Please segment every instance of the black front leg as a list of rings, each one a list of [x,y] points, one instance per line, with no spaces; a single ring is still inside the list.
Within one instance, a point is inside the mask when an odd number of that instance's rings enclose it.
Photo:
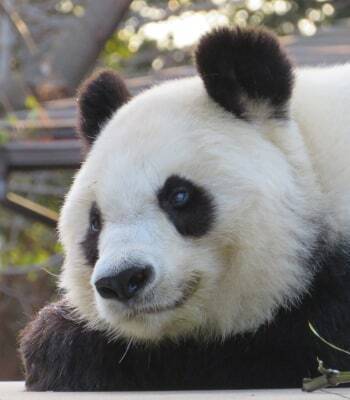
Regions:
[[[63,301],[49,305],[42,309],[36,318],[22,332],[20,343],[20,350],[25,370],[26,386],[28,390],[39,391],[73,391],[120,390],[133,389],[133,383],[130,377],[124,376],[119,362],[125,352],[126,343],[110,343],[102,333],[88,329],[82,324],[73,319],[69,308]]]
[[[257,333],[229,338],[223,342],[215,341],[211,343],[189,339],[180,340],[176,343],[165,340],[159,344],[149,345],[132,343],[129,347],[127,341],[121,339],[112,341],[102,332],[90,330],[72,317],[70,308],[63,301],[47,305],[24,330],[21,337],[20,349],[25,369],[26,386],[28,390],[43,391],[93,391],[215,389],[237,389],[301,387],[302,378],[316,376],[316,356],[320,355],[329,366],[341,367],[340,360],[330,360],[328,352],[323,351],[313,343],[314,339],[307,331],[305,320],[297,324],[290,314],[278,318],[276,324],[265,325]]]

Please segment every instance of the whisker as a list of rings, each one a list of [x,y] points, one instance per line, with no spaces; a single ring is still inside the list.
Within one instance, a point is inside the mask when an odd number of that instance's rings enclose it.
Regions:
[[[133,339],[131,337],[128,343],[125,351],[119,361],[118,364],[121,364],[122,362],[125,358],[130,348],[131,348],[132,342]]]

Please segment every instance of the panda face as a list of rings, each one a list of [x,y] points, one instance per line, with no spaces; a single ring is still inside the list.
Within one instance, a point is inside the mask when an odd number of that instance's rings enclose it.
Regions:
[[[196,335],[220,337],[255,329],[272,318],[278,307],[291,305],[306,291],[312,272],[305,270],[302,260],[308,256],[303,244],[310,242],[314,232],[303,223],[310,217],[308,197],[303,188],[313,184],[308,163],[288,150],[303,146],[298,131],[291,121],[266,118],[262,123],[234,115],[209,95],[205,82],[197,77],[167,83],[156,87],[132,99],[110,117],[110,112],[102,114],[103,128],[95,139],[66,199],[60,218],[60,237],[65,250],[65,262],[60,282],[69,301],[90,326],[110,332],[115,337],[121,336],[141,340],[159,341],[165,337],[176,338],[189,335]],[[303,172],[303,180],[296,179],[296,163]],[[89,125],[88,116],[83,109],[84,124]],[[271,102],[262,106],[265,115]]]

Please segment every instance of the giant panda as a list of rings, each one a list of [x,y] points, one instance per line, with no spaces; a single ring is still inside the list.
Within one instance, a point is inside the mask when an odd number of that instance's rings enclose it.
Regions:
[[[102,390],[240,389],[300,387],[302,378],[317,375],[317,356],[332,368],[350,369],[350,358],[326,345],[309,330],[309,322],[327,340],[345,349],[350,347],[350,65],[295,70],[274,35],[263,29],[219,28],[203,36],[194,52],[198,76],[161,83],[132,98],[123,80],[113,72],[102,71],[89,78],[78,92],[79,129],[87,150],[87,155],[66,198],[60,217],[59,233],[66,257],[60,279],[61,300],[45,307],[22,333],[20,346],[28,390]]]

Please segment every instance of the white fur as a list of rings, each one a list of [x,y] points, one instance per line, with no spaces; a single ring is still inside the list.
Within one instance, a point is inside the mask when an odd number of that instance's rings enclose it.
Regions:
[[[175,338],[185,335],[224,336],[257,329],[264,322],[271,320],[279,306],[287,307],[296,302],[307,289],[313,271],[306,268],[302,260],[308,257],[320,228],[314,221],[329,221],[335,233],[344,232],[350,225],[350,164],[347,158],[350,148],[350,65],[331,68],[297,71],[296,86],[291,103],[292,119],[283,122],[261,117],[250,123],[239,120],[215,104],[208,96],[199,77],[172,81],[155,87],[138,96],[117,112],[101,133],[76,177],[61,213],[60,234],[66,255],[61,284],[78,314],[97,328],[110,331],[115,338],[121,335],[131,338],[156,341],[165,336]],[[94,289],[96,279],[111,271],[117,272],[123,260],[136,256],[154,265],[156,273],[151,289],[154,294],[153,303],[162,306],[171,304],[178,299],[185,284],[195,273],[201,276],[199,287],[183,306],[171,310],[130,319],[125,306],[115,301],[101,299]],[[207,189],[213,195],[217,209],[217,216],[213,227],[208,234],[196,239],[181,236],[158,206],[156,192],[171,174],[183,176]],[[86,265],[80,246],[88,228],[89,209],[94,200],[100,206],[105,221],[99,244],[100,257],[94,269]]]

